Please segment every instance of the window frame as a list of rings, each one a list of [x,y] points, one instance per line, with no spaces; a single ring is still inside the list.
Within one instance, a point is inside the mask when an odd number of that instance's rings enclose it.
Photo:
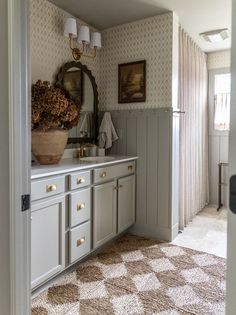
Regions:
[[[220,69],[209,70],[208,87],[208,112],[209,118],[208,116],[209,122],[209,127],[208,125],[209,131],[209,135],[220,136],[226,135],[225,136],[229,135],[229,130],[215,130],[214,127],[214,89],[215,77],[216,75],[225,74],[231,74],[230,68],[218,68]]]

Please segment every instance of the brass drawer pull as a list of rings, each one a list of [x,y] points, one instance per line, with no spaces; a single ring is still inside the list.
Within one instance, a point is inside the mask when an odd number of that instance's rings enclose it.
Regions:
[[[46,190],[48,192],[56,191],[57,189],[57,185],[55,184],[51,184],[53,185],[47,185]]]
[[[76,245],[77,243],[77,247],[81,246],[85,241],[85,237],[80,238],[82,239],[77,240]]]
[[[81,210],[85,208],[85,203],[81,203],[83,204],[78,204],[77,207],[77,211]]]
[[[118,189],[123,188],[123,185],[118,185],[120,186],[114,186],[114,188],[113,186],[114,190],[120,190]]]
[[[78,177],[77,180],[77,184],[81,184],[85,183],[85,178],[81,177]]]
[[[130,165],[127,167],[129,168],[127,169],[132,171],[133,170],[133,166],[131,165]]]
[[[107,174],[105,171],[101,173],[100,176],[101,178],[105,178]]]

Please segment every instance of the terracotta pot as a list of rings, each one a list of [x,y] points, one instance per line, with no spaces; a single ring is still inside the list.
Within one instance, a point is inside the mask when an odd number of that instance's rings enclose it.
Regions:
[[[52,129],[47,131],[35,130],[32,131],[32,151],[35,157],[39,163],[43,165],[56,164],[59,162],[63,154],[68,138],[68,130],[58,129]]]

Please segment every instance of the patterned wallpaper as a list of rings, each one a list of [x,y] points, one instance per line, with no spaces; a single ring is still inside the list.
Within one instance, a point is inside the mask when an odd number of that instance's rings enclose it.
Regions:
[[[100,105],[102,109],[112,110],[167,107],[172,107],[172,73],[173,61],[178,59],[178,48],[176,49],[177,42],[176,39],[178,27],[177,18],[173,18],[173,13],[161,15],[108,29],[102,32],[103,40],[103,48],[101,53],[100,90]],[[118,104],[118,64],[140,60],[145,59],[147,63],[146,102],[133,104]],[[173,58],[173,54],[177,53],[177,57]],[[175,49],[173,49],[173,41],[175,44]],[[175,32],[172,31],[175,27]]]
[[[175,99],[177,88],[177,74],[178,46],[178,19],[176,15],[172,13],[161,15],[108,29],[102,32],[102,37],[103,47],[94,60],[82,57],[81,62],[87,65],[95,77],[98,85],[99,95],[99,107],[104,110],[147,108],[170,107],[175,105]],[[32,83],[39,79],[52,81],[53,83],[60,67],[65,63],[73,60],[71,54],[68,43],[68,39],[63,36],[63,22],[66,17],[71,16],[68,13],[46,0],[31,0],[31,12],[30,16],[31,30],[31,50],[32,72]],[[147,62],[146,102],[133,104],[118,104],[118,64],[133,61],[140,60],[144,58]],[[87,24],[78,19],[78,24]]]
[[[225,51],[221,51],[210,53],[208,53],[208,68],[209,70],[222,68],[226,68],[230,67],[231,62],[230,59],[230,50],[223,50]]]
[[[65,63],[73,60],[67,38],[63,36],[63,31],[64,19],[71,15],[46,0],[30,0],[30,17],[31,37],[30,39],[31,43],[32,83],[39,79],[46,80],[53,82],[60,67]],[[100,51],[94,60],[82,57],[81,62],[87,65],[93,73],[97,81],[99,81],[99,67]],[[86,23],[78,19],[78,25],[85,25]]]
[[[172,106],[174,109],[178,108],[178,88],[179,68],[179,20],[178,16],[174,13],[173,14],[173,34],[172,53]]]

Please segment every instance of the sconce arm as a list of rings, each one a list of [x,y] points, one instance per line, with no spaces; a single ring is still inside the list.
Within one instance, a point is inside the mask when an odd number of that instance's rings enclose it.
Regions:
[[[96,56],[97,52],[97,48],[95,46],[93,49],[93,54],[89,55],[84,53],[85,49],[85,42],[82,42],[82,49],[76,48],[78,47],[73,47],[73,41],[72,34],[70,34],[69,37],[69,42],[70,48],[72,52],[73,58],[76,60],[80,60],[81,56],[94,59]]]

